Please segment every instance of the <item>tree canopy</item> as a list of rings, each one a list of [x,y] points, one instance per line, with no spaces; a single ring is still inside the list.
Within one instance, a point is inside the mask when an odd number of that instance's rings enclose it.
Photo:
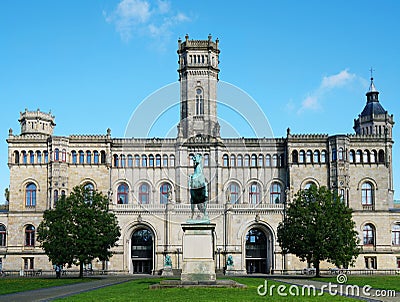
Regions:
[[[51,262],[55,265],[80,265],[80,276],[83,277],[83,264],[90,262],[96,258],[102,261],[108,260],[112,255],[111,248],[115,246],[120,236],[120,229],[115,215],[108,211],[108,198],[101,193],[96,191],[92,191],[82,186],[75,186],[68,197],[62,196],[57,202],[55,207],[44,212],[43,219],[38,228],[38,240],[48,256]]]
[[[325,260],[339,267],[341,266],[346,267],[354,264],[355,260],[359,253],[358,242],[358,234],[355,229],[355,223],[352,219],[352,211],[341,199],[337,194],[324,187],[311,186],[309,189],[301,190],[296,194],[293,202],[288,205],[286,215],[283,221],[279,224],[277,232],[278,241],[284,253],[291,253],[297,255],[301,260],[313,264],[318,277],[320,274],[319,266],[320,262]]]

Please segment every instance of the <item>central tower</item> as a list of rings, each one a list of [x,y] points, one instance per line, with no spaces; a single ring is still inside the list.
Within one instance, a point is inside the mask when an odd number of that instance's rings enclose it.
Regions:
[[[217,86],[219,70],[218,66],[219,62],[218,38],[214,43],[210,34],[207,40],[189,40],[189,36],[185,35],[185,41],[178,40],[179,69],[178,69],[180,85],[180,122],[178,126],[178,137],[185,138],[201,135],[216,137],[220,137],[220,128],[217,117],[217,107],[216,103],[217,97]]]

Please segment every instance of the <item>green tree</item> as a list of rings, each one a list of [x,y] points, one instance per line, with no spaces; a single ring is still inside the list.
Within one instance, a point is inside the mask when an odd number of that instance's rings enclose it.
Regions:
[[[108,260],[112,255],[111,248],[116,245],[117,240],[120,236],[120,229],[116,218],[114,214],[108,211],[108,198],[101,193],[89,190],[83,186],[76,186],[68,197],[63,196],[58,200],[54,209],[44,211],[43,219],[38,228],[38,240],[53,264],[70,266],[79,264],[80,268],[80,277],[83,277],[83,265],[97,258],[102,261]]]
[[[290,253],[294,254],[307,263],[312,263],[316,271],[316,275],[320,277],[320,262],[325,260],[339,267],[344,266],[353,265],[359,253],[358,242],[358,234],[355,229],[355,223],[352,219],[352,210],[346,206],[337,194],[332,192],[325,187],[321,187],[311,186],[309,189],[301,190],[296,194],[293,202],[288,205],[287,212],[284,219],[279,225],[277,231],[278,241],[284,253]]]

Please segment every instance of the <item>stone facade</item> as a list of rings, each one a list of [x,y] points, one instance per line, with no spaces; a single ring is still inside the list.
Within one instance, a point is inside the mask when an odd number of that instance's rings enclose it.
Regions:
[[[384,111],[378,100],[378,93],[371,78],[371,86],[367,94],[367,104],[362,113],[355,121],[355,134],[337,135],[292,134],[289,128],[285,138],[221,138],[217,116],[217,90],[219,54],[218,41],[186,39],[178,42],[179,72],[181,88],[181,112],[177,138],[113,138],[109,129],[105,135],[82,135],[54,136],[55,117],[49,113],[26,110],[20,114],[21,132],[15,135],[10,129],[8,140],[8,164],[10,171],[10,199],[8,208],[0,212],[0,225],[4,230],[0,250],[2,270],[37,269],[51,269],[52,265],[35,240],[35,231],[41,220],[43,211],[54,207],[59,196],[69,193],[74,186],[82,184],[91,186],[107,195],[110,201],[110,210],[116,214],[121,228],[121,236],[112,258],[107,263],[93,262],[93,268],[128,273],[155,273],[163,269],[166,255],[171,257],[173,269],[182,269],[182,225],[190,216],[188,175],[192,173],[191,155],[202,153],[209,194],[208,212],[215,229],[214,237],[215,267],[220,270],[225,267],[228,256],[232,256],[235,273],[269,272],[273,270],[305,268],[305,264],[292,255],[283,255],[277,241],[276,229],[283,217],[286,205],[290,203],[297,191],[313,184],[337,190],[347,204],[354,209],[354,218],[361,241],[362,252],[356,261],[356,268],[398,269],[400,260],[400,213],[393,203],[392,156],[392,136],[393,116]]]

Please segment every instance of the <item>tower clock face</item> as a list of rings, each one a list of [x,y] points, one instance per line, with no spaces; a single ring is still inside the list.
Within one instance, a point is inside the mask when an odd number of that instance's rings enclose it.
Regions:
[[[202,92],[202,90],[201,89],[197,89],[196,92],[199,96]]]

